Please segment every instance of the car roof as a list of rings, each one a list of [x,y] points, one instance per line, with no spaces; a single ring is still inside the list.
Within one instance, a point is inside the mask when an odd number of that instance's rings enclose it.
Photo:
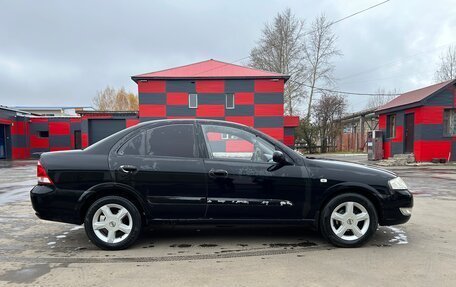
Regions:
[[[219,123],[223,124],[236,125],[240,127],[249,127],[249,126],[242,124],[234,122],[222,120],[212,119],[199,119],[189,118],[187,119],[183,118],[181,119],[164,119],[152,120],[140,123],[136,126],[146,126],[150,124],[154,124],[163,122],[174,123],[186,122],[205,123]]]

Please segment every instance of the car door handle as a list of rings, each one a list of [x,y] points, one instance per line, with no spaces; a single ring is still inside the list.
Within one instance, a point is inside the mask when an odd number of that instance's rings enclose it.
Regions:
[[[121,165],[119,168],[120,171],[124,173],[134,173],[138,170],[136,166],[130,165]]]
[[[212,177],[219,177],[226,178],[228,175],[228,171],[220,169],[211,169],[209,172],[209,176]]]

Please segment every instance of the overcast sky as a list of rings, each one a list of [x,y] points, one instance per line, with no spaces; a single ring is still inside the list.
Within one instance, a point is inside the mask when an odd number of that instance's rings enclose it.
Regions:
[[[288,7],[298,16],[310,23],[319,13],[325,13],[329,19],[336,20],[380,2],[383,0],[320,1],[286,0],[198,1],[43,1],[0,0],[0,105],[18,106],[45,105],[61,106],[92,105],[92,99],[98,91],[109,85],[116,87],[124,86],[129,90],[136,92],[136,86],[129,76],[205,60],[210,58],[231,62],[247,56],[259,37],[265,22],[272,20],[276,13]],[[456,6],[453,0],[412,0],[391,0],[391,1],[333,26],[343,56],[335,61],[337,82],[337,89],[346,91],[374,93],[378,88],[408,90],[419,88],[434,82],[434,74],[440,53],[451,44],[456,44]],[[364,108],[368,99],[363,96],[350,96],[350,112]]]

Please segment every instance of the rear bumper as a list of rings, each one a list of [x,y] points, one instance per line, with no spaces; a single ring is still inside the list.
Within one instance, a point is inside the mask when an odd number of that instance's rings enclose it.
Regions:
[[[405,215],[401,212],[401,208],[413,208],[413,195],[407,190],[401,190],[399,191],[394,191],[393,195],[386,199],[382,210],[382,213],[379,219],[379,224],[383,226],[402,224],[410,220],[411,215]]]
[[[40,219],[54,221],[76,224],[82,224],[82,220],[80,216],[79,211],[77,208],[78,204],[77,203],[81,192],[77,192],[65,190],[57,190],[54,186],[40,185],[36,185],[30,192],[31,203],[37,215]]]

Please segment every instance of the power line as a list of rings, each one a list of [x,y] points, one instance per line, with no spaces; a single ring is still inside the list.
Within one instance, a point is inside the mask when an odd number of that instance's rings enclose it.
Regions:
[[[324,27],[326,28],[360,14],[367,11],[391,1],[392,0],[388,0],[381,2],[364,9],[339,19],[330,23],[326,26]],[[363,95],[374,96],[383,95],[383,94],[361,93],[350,92],[338,91],[329,89],[314,87],[312,88],[322,91],[332,92],[349,95]],[[218,69],[222,68],[227,65],[236,63],[237,62],[250,58],[250,54],[249,56],[247,56],[231,62],[224,63],[219,66],[203,71],[193,74],[193,76],[195,76],[201,74]],[[288,81],[292,81],[304,86],[308,87],[312,87],[303,83],[297,82],[291,79]],[[309,34],[315,31],[310,31],[304,34],[305,35]],[[392,96],[397,94],[391,94]]]
[[[405,59],[413,58],[414,57],[441,49],[456,42],[456,41],[452,41],[452,42],[435,47],[431,49],[429,49],[412,54],[397,58],[374,67],[346,76],[339,79],[343,82],[348,79],[355,77],[355,78],[360,75],[364,75],[364,74],[373,72],[381,68],[392,64],[401,62]]]
[[[387,0],[382,2],[381,2],[364,9],[339,19],[332,22],[325,26],[324,27],[323,29],[325,29],[333,25],[341,22],[357,15],[362,13],[379,6],[384,4],[390,1],[391,0]],[[305,36],[306,36],[318,30],[312,30],[302,34]]]
[[[368,93],[352,92],[342,91],[329,89],[325,88],[317,87],[314,86],[313,88],[317,90],[335,93],[350,95],[354,95],[371,96],[398,96],[402,94],[392,93],[385,94],[375,93]],[[298,85],[307,87],[312,88],[312,86],[307,84],[290,79],[288,80],[291,81],[298,84]]]
[[[391,0],[387,0],[369,7],[365,9],[359,11],[347,16],[333,22],[328,25],[329,26],[333,25],[340,22],[357,15],[367,11],[381,5],[386,3],[390,1]]]
[[[339,19],[330,23],[326,26],[324,27],[326,28],[350,18],[357,15],[367,11],[390,1],[392,0],[387,0],[382,2],[381,2],[364,9]],[[231,62],[225,63],[219,66],[194,74],[194,75],[198,75],[204,73],[221,68],[229,64],[233,64],[242,60],[250,58],[250,54],[249,56],[247,56]],[[304,34],[305,35],[313,32],[315,31],[310,31]]]

